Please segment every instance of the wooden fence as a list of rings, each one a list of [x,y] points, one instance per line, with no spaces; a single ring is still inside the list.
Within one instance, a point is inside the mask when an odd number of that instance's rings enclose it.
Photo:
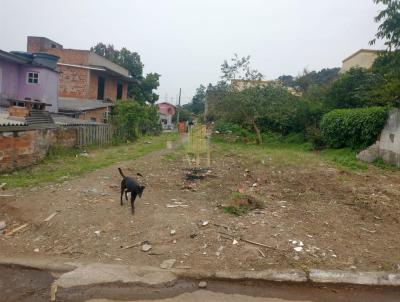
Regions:
[[[77,129],[76,136],[76,146],[80,147],[94,145],[101,146],[109,144],[112,142],[114,131],[112,126],[108,124],[102,125],[94,125],[89,124],[85,125],[74,125],[62,126],[65,128],[73,128]]]
[[[111,125],[87,125],[78,127],[77,138],[77,145],[80,146],[96,145],[100,146],[112,143],[113,129]]]

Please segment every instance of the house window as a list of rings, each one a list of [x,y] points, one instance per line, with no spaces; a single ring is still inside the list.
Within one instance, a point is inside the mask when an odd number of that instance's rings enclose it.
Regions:
[[[95,117],[91,117],[90,120],[93,122],[97,122],[97,119]]]
[[[108,122],[108,114],[110,114],[106,111],[107,112],[103,112],[103,122],[106,123]]]
[[[27,75],[27,83],[30,84],[38,84],[39,82],[39,73],[37,72],[28,72]]]

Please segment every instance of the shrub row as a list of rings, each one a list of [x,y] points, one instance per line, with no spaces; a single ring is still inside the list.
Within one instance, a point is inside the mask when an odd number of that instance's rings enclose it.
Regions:
[[[354,149],[364,148],[374,143],[379,135],[385,124],[388,114],[388,108],[384,107],[370,107],[368,108],[346,109],[336,109],[324,115],[320,125],[322,137],[325,143],[330,147],[337,148],[346,147],[350,147]]]

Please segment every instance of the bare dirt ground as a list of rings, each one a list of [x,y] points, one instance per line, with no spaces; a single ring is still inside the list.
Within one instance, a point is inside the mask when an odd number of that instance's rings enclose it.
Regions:
[[[273,155],[261,159],[248,154],[222,151],[217,146],[212,155],[212,164],[209,174],[202,180],[187,181],[185,177],[189,164],[182,152],[166,150],[148,155],[134,161],[125,162],[89,173],[83,177],[61,183],[29,188],[2,191],[15,197],[0,197],[0,219],[7,222],[6,234],[0,235],[0,256],[20,256],[61,257],[84,261],[111,262],[158,266],[166,259],[176,259],[174,267],[214,270],[259,270],[271,268],[307,268],[400,271],[400,240],[399,230],[400,208],[400,173],[373,168],[360,172],[343,170],[321,160],[316,165],[300,168],[293,164],[275,168]],[[142,198],[137,200],[135,216],[131,215],[129,202],[119,205],[119,184],[121,179],[116,167],[120,167],[128,174],[143,173],[146,187]],[[257,209],[238,217],[224,212],[223,205],[232,204],[234,191],[252,196],[264,204],[264,209]],[[145,240],[151,245],[151,251],[141,251],[141,244]],[[10,235],[11,230],[25,223],[26,227]],[[51,220],[43,221],[53,213],[58,213]],[[261,246],[246,242],[239,238],[268,246]]]

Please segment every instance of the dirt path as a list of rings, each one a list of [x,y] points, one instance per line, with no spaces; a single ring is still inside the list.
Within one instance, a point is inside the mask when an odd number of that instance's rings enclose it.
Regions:
[[[87,174],[83,177],[61,183],[25,189],[13,189],[5,192],[16,197],[2,198],[0,202],[0,220],[6,220],[8,226],[7,231],[26,223],[26,227],[10,236],[0,235],[0,256],[22,256],[61,257],[90,262],[111,262],[158,266],[166,259],[176,259],[174,267],[214,270],[218,269],[235,270],[257,270],[280,267],[368,270],[398,270],[400,266],[400,243],[398,239],[399,222],[400,178],[399,173],[347,172],[323,163],[312,168],[299,169],[289,165],[278,170],[271,165],[249,155],[244,156],[229,152],[214,151],[211,171],[205,179],[189,182],[184,179],[189,165],[183,153],[166,150],[150,154],[134,161],[125,162]],[[128,174],[143,173],[146,187],[143,198],[137,200],[136,213],[132,217],[129,203],[125,202],[122,208],[119,204],[119,189],[120,177],[116,167],[121,167]],[[238,217],[225,213],[220,206],[231,203],[233,191],[255,196],[263,201],[265,208],[253,211],[244,216]],[[148,241],[152,247],[148,252],[141,251],[140,242]],[[240,241],[239,237],[270,246],[264,247]],[[56,215],[48,222],[43,221],[56,211]],[[135,244],[139,245],[128,249],[123,248]]]

